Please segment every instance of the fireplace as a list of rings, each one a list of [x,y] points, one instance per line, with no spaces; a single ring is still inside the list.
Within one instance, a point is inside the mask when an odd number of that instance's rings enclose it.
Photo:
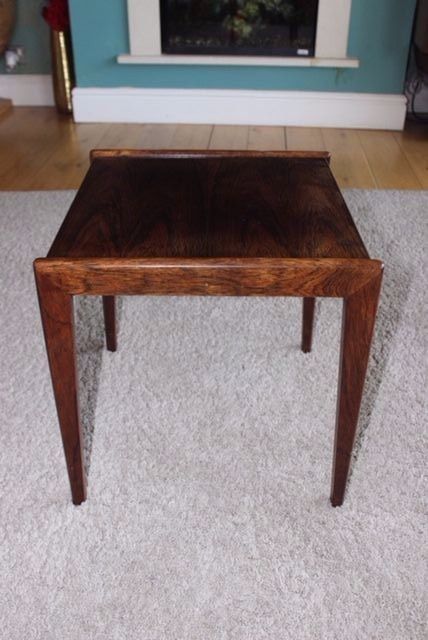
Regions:
[[[119,54],[117,59],[120,64],[239,65],[255,66],[326,67],[358,67],[360,61],[347,55],[349,25],[352,0],[127,0],[130,52]]]
[[[162,53],[166,54],[276,56],[314,56],[318,5],[318,0],[160,0],[161,36]]]

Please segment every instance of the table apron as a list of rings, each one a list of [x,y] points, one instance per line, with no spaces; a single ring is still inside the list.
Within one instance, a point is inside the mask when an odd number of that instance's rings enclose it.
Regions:
[[[35,261],[36,277],[43,279],[46,285],[72,295],[180,295],[257,296],[293,296],[346,297],[358,290],[381,273],[383,266],[380,261],[368,259],[230,259],[226,260],[216,259],[171,259],[167,260],[151,259],[72,259],[40,258]]]

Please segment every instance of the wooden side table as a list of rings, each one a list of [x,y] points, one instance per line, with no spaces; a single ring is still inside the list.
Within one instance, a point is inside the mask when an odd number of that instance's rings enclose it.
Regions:
[[[77,505],[86,499],[86,483],[82,459],[82,439],[79,416],[72,296],[83,294],[103,296],[107,349],[116,350],[115,295],[153,295],[303,296],[302,350],[310,352],[315,297],[343,297],[344,305],[331,502],[334,507],[343,502],[378,303],[383,266],[380,261],[370,259],[329,167],[327,153],[272,152],[92,151],[92,164],[46,258],[38,258],[34,265],[44,332],[73,501]]]

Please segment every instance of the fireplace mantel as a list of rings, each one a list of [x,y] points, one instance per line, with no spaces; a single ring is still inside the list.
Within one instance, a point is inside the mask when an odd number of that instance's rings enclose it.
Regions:
[[[359,59],[347,57],[349,26],[352,0],[319,0],[315,53],[313,57],[292,57],[205,55],[174,55],[162,53],[159,0],[127,0],[130,53],[118,55],[117,61],[122,64],[167,64],[265,66],[318,67],[359,67]]]

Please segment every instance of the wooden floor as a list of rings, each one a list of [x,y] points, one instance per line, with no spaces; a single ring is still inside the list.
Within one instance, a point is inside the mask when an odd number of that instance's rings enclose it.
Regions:
[[[340,187],[395,189],[428,189],[428,126],[409,122],[404,132],[309,128],[242,126],[124,124],[74,124],[69,118],[58,116],[53,108],[20,107],[12,109],[0,118],[0,190],[56,189],[73,189],[78,187],[87,168],[89,151],[94,148],[175,148],[194,149],[329,150],[332,155],[332,167]]]

